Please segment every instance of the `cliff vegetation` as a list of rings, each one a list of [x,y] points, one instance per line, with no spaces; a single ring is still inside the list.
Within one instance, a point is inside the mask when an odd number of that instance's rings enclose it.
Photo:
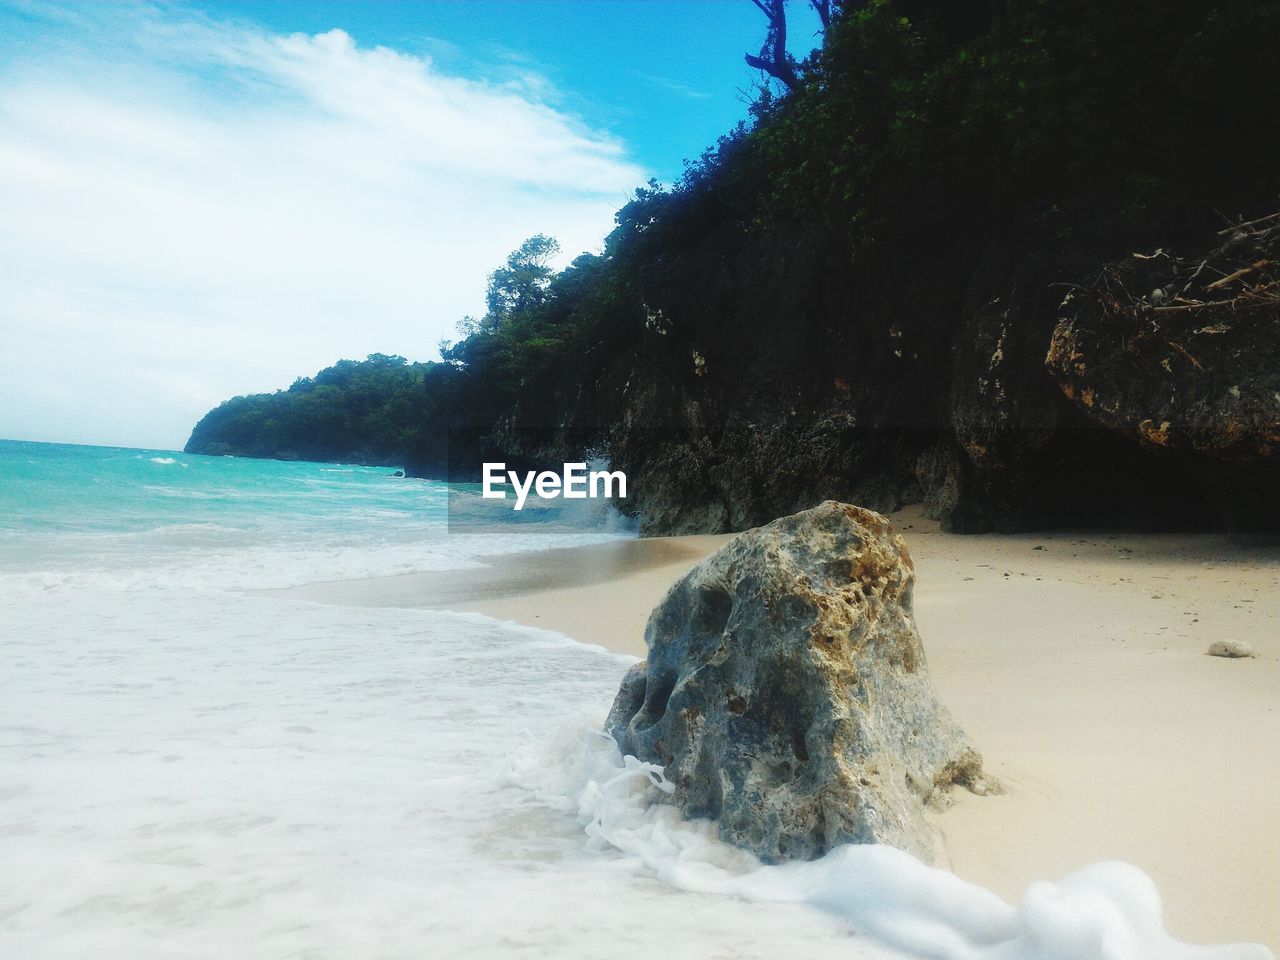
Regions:
[[[394,357],[337,365],[354,383],[321,393],[326,372],[278,394],[231,400],[200,422],[189,451],[400,462],[422,476],[461,476],[492,455],[550,461],[598,450],[629,473],[645,531],[668,532],[739,530],[832,498],[886,510],[919,499],[953,531],[1084,523],[1277,525],[1277,514],[1237,509],[1275,481],[1274,444],[1225,461],[1213,450],[1142,442],[1093,416],[1062,389],[1046,362],[1067,292],[1092,287],[1135,251],[1165,250],[1181,264],[1232,225],[1274,212],[1280,192],[1280,5],[1264,0],[850,0],[824,7],[829,22],[821,48],[799,63],[777,46],[780,3],[759,4],[770,16],[765,47],[751,61],[768,72],[747,122],[725,135],[669,187],[646,184],[618,214],[601,256],[583,255],[559,273],[548,268],[555,241],[533,237],[492,275],[485,317],[466,321],[438,364],[406,364]],[[1232,328],[1257,354],[1280,342],[1274,311],[1254,311]],[[1171,381],[1128,396],[1176,394],[1185,371],[1156,364],[1141,374]],[[1280,408],[1250,410],[1252,431],[1280,430]],[[1232,385],[1226,373],[1195,380],[1199,392]],[[1112,420],[1142,422],[1146,413],[1116,410]],[[1217,258],[1211,268],[1224,273],[1247,267]]]

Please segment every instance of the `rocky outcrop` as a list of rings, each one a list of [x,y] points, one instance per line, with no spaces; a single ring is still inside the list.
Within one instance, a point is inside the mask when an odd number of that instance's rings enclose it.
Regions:
[[[1092,419],[1153,454],[1183,454],[1192,471],[1201,476],[1222,512],[1238,526],[1273,527],[1280,513],[1273,501],[1280,468],[1280,214],[1221,231],[1216,248],[1198,257],[1180,257],[1161,249],[1147,254],[1133,254],[1105,268],[1094,283],[1070,290],[1063,301],[1044,363],[1065,395]]]
[[[1064,393],[1094,420],[1153,450],[1182,450],[1221,459],[1250,460],[1275,458],[1280,451],[1280,246],[1280,217],[1271,217],[1269,226],[1228,230],[1226,242],[1205,256],[1185,259],[1162,250],[1130,256],[1106,268],[1093,286],[1071,290],[1064,298],[1045,362]]]
[[[608,719],[608,728],[625,753],[662,765],[675,790],[672,799],[688,816],[717,820],[721,837],[770,861],[818,857],[839,843],[887,843],[929,860],[932,842],[922,816],[926,805],[940,801],[953,783],[983,789],[980,757],[934,694],[912,612],[913,566],[905,545],[883,516],[866,509],[830,501],[743,533],[680,580],[653,613],[646,629],[649,658],[627,673]]]
[[[1210,204],[1189,200],[1135,213],[1123,192],[1096,190],[1062,202],[1053,211],[1020,210],[987,224],[973,211],[951,211],[942,226],[926,211],[887,227],[879,245],[850,264],[838,261],[839,246],[786,262],[786,270],[693,275],[701,260],[664,261],[636,285],[670,323],[661,330],[641,329],[623,364],[600,382],[621,385],[620,395],[592,410],[609,409],[601,446],[631,480],[632,503],[644,534],[738,531],[834,498],[889,512],[906,503],[921,502],[951,532],[1013,531],[1084,525],[1163,530],[1220,528],[1233,496],[1214,496],[1217,482],[1134,443],[1099,423],[1063,393],[1045,362],[1066,284],[1092,276],[1123,251],[1187,243],[1222,226]],[[727,226],[716,234],[718,257],[729,265],[774,262]],[[918,259],[921,236],[929,236],[929,259]],[[1257,486],[1251,468],[1244,468],[1240,482]]]

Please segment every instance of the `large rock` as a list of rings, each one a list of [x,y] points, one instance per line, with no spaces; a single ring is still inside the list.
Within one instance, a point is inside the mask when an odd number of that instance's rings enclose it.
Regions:
[[[820,506],[743,533],[680,579],[652,614],[645,633],[650,656],[627,673],[606,724],[624,752],[663,766],[675,789],[672,798],[688,816],[715,819],[723,838],[769,861],[818,857],[841,842],[887,843],[929,860],[933,846],[922,812],[952,784],[978,784],[982,760],[937,698],[928,677],[922,645],[912,615],[913,566],[904,543],[881,514],[829,500]]]
[[[1162,250],[1130,256],[1107,267],[1092,283],[1072,289],[1062,302],[1045,363],[1064,395],[1094,420],[1147,451],[1164,457],[1169,471],[1189,472],[1198,477],[1206,495],[1230,526],[1238,530],[1280,531],[1280,512],[1274,492],[1280,480],[1280,218],[1279,214],[1223,231],[1209,251],[1182,258]]]
[[[1092,418],[1154,451],[1180,450],[1226,460],[1249,461],[1280,459],[1280,250],[1280,214],[1225,233],[1225,240],[1208,253],[1183,259],[1162,251],[1133,255],[1106,268],[1094,284],[1068,292],[1044,362],[1064,393]]]

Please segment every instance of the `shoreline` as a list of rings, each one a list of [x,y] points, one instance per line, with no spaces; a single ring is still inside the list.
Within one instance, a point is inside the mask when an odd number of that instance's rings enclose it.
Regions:
[[[954,805],[929,817],[941,840],[938,864],[1015,902],[1035,879],[1058,879],[1089,863],[1113,858],[1133,863],[1151,876],[1162,894],[1169,932],[1189,942],[1257,941],[1280,951],[1280,766],[1270,745],[1280,741],[1280,651],[1272,599],[1280,595],[1280,551],[1232,544],[1225,536],[1204,534],[1058,533],[962,536],[943,534],[914,507],[891,516],[917,564],[916,617],[938,694],[973,740],[1006,792],[985,797],[954,793]],[[344,605],[445,609],[551,630],[619,653],[644,656],[643,628],[649,612],[676,579],[733,535],[633,540],[495,557],[493,567],[313,584],[257,594]],[[1260,655],[1254,660],[1229,660],[1205,655],[1210,641],[1226,638],[1247,640]]]

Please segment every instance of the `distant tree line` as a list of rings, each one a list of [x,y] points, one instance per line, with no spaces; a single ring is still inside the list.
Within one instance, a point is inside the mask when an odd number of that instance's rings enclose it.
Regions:
[[[390,464],[402,462],[415,441],[422,409],[423,386],[431,364],[409,363],[404,357],[373,354],[363,361],[342,360],[311,377],[298,378],[286,391],[232,398],[208,413],[197,425],[186,447],[188,452],[270,458]]]

